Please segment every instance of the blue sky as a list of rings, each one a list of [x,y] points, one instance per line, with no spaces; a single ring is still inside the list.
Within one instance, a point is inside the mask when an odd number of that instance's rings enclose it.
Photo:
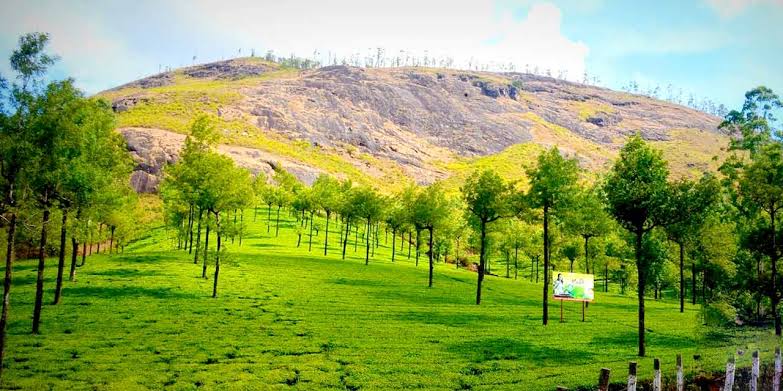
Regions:
[[[44,31],[52,33],[52,50],[62,58],[54,72],[57,77],[71,76],[90,94],[157,72],[160,68],[190,65],[194,55],[197,63],[233,57],[240,53],[275,51],[278,55],[294,54],[317,58],[363,56],[381,46],[387,54],[450,57],[459,68],[479,62],[493,68],[513,62],[517,70],[538,68],[564,72],[570,80],[581,80],[585,71],[609,88],[619,88],[634,80],[644,88],[671,84],[686,95],[706,96],[731,108],[740,106],[744,92],[762,83],[783,93],[783,0],[610,1],[606,0],[553,0],[545,1],[503,0],[487,1],[405,0],[377,2],[365,0],[307,1],[302,0],[276,1],[225,0],[219,1],[94,1],[0,0],[0,56],[7,59],[21,32]],[[8,75],[7,60],[0,64],[0,73]]]

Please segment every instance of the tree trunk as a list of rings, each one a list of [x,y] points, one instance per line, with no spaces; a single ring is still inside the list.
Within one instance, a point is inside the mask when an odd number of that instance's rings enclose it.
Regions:
[[[679,242],[679,266],[680,288],[679,296],[680,306],[680,312],[684,313],[685,288],[684,273],[684,243]]]
[[[281,206],[278,206],[277,210],[276,223],[276,230],[275,237],[278,237],[279,233],[279,229],[280,213]]]
[[[209,210],[207,213],[207,221],[205,235],[205,241],[203,258],[202,273],[202,278],[206,279],[207,277],[206,271],[207,271],[208,250],[209,242],[210,227],[209,222]]]
[[[354,252],[356,253],[358,249],[358,239],[359,241],[358,234],[358,222],[354,227],[355,238],[354,243]]]
[[[544,206],[543,211],[543,228],[544,260],[544,272],[543,295],[543,325],[548,325],[548,300],[549,270],[549,263],[550,259],[549,248],[548,226],[549,222],[549,213],[548,206]],[[537,274],[537,281],[538,279],[538,272]]]
[[[96,254],[100,254],[100,249],[102,233],[102,229],[103,223],[99,223],[99,228],[97,242],[97,247]]]
[[[408,252],[407,257],[409,261],[411,257],[411,253],[412,235],[412,231],[409,230],[408,233]]]
[[[326,256],[327,255],[328,241],[329,228],[330,216],[331,211],[326,211],[326,223],[325,230],[324,251],[324,256]]]
[[[395,226],[392,230],[392,235],[393,239],[392,248],[391,262],[394,263],[395,259],[396,245],[396,228]]]
[[[604,292],[608,292],[608,260],[607,263],[605,265],[605,271],[604,288]]]
[[[418,266],[420,254],[420,233],[421,231],[417,226],[416,231],[416,237],[415,258],[415,265]]]
[[[244,229],[243,219],[244,209],[240,209],[239,213],[240,219],[239,230],[238,228],[239,234],[239,246],[241,247],[242,245]]]
[[[696,284],[696,274],[697,276],[695,259],[693,259],[692,262],[692,292],[692,304],[696,306],[697,300],[697,296],[696,298],[697,293]]]
[[[44,206],[40,241],[38,267],[37,273],[36,290],[32,330],[32,334],[39,334],[40,328],[40,319],[42,307],[45,260],[45,250],[47,242],[47,234],[46,229],[49,223],[50,211],[48,206]],[[48,202],[48,198],[45,198],[45,202]]]
[[[486,228],[486,222],[481,220],[481,225],[480,229],[481,233],[480,246],[480,260],[479,264],[478,273],[476,300],[476,305],[480,305],[481,299],[481,294],[482,284],[484,276],[485,248]]]
[[[189,208],[188,227],[189,234],[188,243],[188,253],[191,254],[193,249],[193,225],[194,219],[193,219],[195,211],[193,205],[191,204]],[[113,239],[114,227],[112,227],[112,241]]]
[[[371,221],[369,217],[367,218],[367,222],[366,243],[366,252],[365,265],[368,265],[369,261],[370,245],[370,237]]]
[[[346,217],[346,224],[344,233],[345,233],[343,240],[342,257],[343,260],[345,260],[346,254],[347,245],[348,237],[350,229],[350,221],[351,220]]]
[[[113,246],[113,242],[116,226],[112,225],[110,228],[111,233],[110,236],[110,243],[109,254],[112,254]],[[192,249],[192,232],[191,230],[190,246]]]
[[[585,268],[586,274],[590,274],[589,261],[589,257],[588,242],[590,237],[586,234],[584,237],[584,244],[585,264]]]
[[[0,375],[2,374],[5,352],[6,332],[10,300],[10,293],[12,278],[12,271],[15,249],[16,219],[16,213],[11,212],[9,219],[9,224],[7,230],[7,250],[5,258],[5,272],[3,296],[2,311],[0,318]]]
[[[515,269],[515,281],[518,277],[518,247],[515,247],[514,261]]]
[[[62,211],[62,217],[60,238],[60,242],[58,262],[58,267],[56,281],[55,296],[53,301],[53,305],[59,304],[61,296],[62,287],[65,264],[66,241],[67,233],[67,217],[68,211],[65,207]]]
[[[86,261],[87,247],[87,241],[85,241],[82,245],[82,254],[80,267],[84,266]]]
[[[267,228],[267,233],[270,233],[271,227],[271,208],[272,204],[271,203],[266,205],[268,205]]]
[[[770,223],[772,235],[771,271],[772,280],[771,289],[771,308],[774,319],[775,331],[775,336],[781,336],[781,318],[778,307],[780,296],[777,290],[777,269],[778,253],[776,239],[776,212],[773,205],[770,209]]]
[[[71,261],[69,275],[69,281],[75,281],[76,268],[77,264],[78,246],[78,242],[75,236],[71,237],[72,250],[71,257]]]
[[[641,357],[645,357],[645,300],[644,300],[646,280],[646,269],[643,263],[641,251],[642,247],[643,231],[639,228],[636,233],[635,253],[637,267],[638,285],[638,355]]]
[[[213,285],[213,290],[212,297],[215,298],[217,297],[217,291],[220,266],[221,237],[222,235],[220,227],[220,216],[218,211],[215,214],[216,219],[217,241],[216,253],[215,262],[215,271]]]
[[[311,211],[310,216],[310,221],[309,240],[309,246],[308,251],[309,253],[312,249],[313,228],[313,223],[314,211]]]
[[[430,289],[433,285],[433,266],[434,268],[433,261],[433,234],[434,230],[433,227],[429,227],[429,285]]]
[[[508,250],[504,251],[506,264],[506,278],[510,278],[510,254]]]
[[[203,211],[200,207],[199,209],[197,225],[196,246],[196,248],[194,254],[194,264],[198,264],[198,260],[200,248],[201,230],[202,221],[203,215]]]

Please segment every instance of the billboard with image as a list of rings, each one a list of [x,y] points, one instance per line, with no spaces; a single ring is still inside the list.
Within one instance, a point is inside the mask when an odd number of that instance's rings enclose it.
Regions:
[[[553,275],[553,293],[554,299],[581,301],[592,301],[594,297],[594,276],[590,274],[586,274],[563,272],[555,272]]]

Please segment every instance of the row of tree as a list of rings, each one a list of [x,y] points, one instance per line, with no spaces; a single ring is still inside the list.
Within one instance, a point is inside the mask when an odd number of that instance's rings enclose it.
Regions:
[[[312,252],[313,232],[321,232],[315,217],[325,217],[324,255],[328,254],[330,223],[335,223],[343,258],[352,232],[356,249],[361,232],[366,265],[380,244],[381,229],[392,234],[392,262],[397,255],[397,240],[415,247],[417,265],[421,246],[426,240],[429,267],[428,286],[433,286],[433,263],[452,254],[456,263],[477,255],[477,304],[481,303],[482,285],[492,250],[504,257],[508,276],[512,259],[516,276],[520,249],[530,260],[543,258],[542,322],[548,323],[548,288],[554,253],[567,261],[572,271],[580,255],[585,272],[597,273],[597,262],[603,262],[605,281],[611,261],[623,287],[635,286],[638,296],[639,355],[645,355],[645,296],[651,288],[657,299],[666,286],[678,292],[681,313],[685,308],[687,272],[691,277],[692,304],[697,302],[697,277],[700,281],[705,320],[762,322],[771,317],[778,335],[781,327],[778,306],[781,295],[777,264],[780,254],[777,219],[781,198],[780,138],[771,127],[781,100],[768,88],[760,87],[747,93],[744,108],[727,114],[721,128],[732,136],[731,155],[722,166],[720,179],[708,173],[697,180],[672,180],[663,156],[637,136],[629,139],[611,170],[603,178],[589,185],[575,160],[552,148],[539,155],[535,166],[527,171],[527,183],[508,183],[492,170],[473,173],[456,194],[439,182],[425,187],[411,186],[392,196],[324,175],[307,187],[278,166],[271,179],[260,173],[254,179],[214,151],[215,133],[206,119],[196,120],[181,162],[169,170],[163,188],[169,224],[177,228],[180,246],[192,251],[195,236],[194,262],[198,262],[202,225],[206,230],[202,274],[206,278],[209,229],[213,226],[218,237],[213,293],[216,297],[222,236],[238,236],[242,243],[244,209],[253,206],[256,219],[259,205],[267,205],[267,232],[279,235],[281,210],[297,218],[297,247],[304,236],[309,236],[308,248]],[[233,214],[233,221],[220,225],[220,213]]]
[[[130,239],[128,218],[133,216],[127,209],[136,199],[128,184],[132,163],[122,137],[114,131],[114,113],[105,101],[85,97],[74,85],[73,80],[45,82],[47,70],[58,59],[45,51],[49,38],[47,34],[35,33],[22,36],[10,59],[11,68],[16,74],[13,80],[0,79],[0,208],[2,225],[7,234],[4,239],[5,272],[2,311],[0,318],[0,371],[4,355],[13,265],[16,253],[36,245],[38,262],[32,328],[32,333],[39,334],[43,305],[45,260],[48,255],[57,254],[58,263],[53,305],[60,304],[66,263],[66,255],[70,249],[70,280],[74,281],[80,244],[83,266],[90,243],[104,244],[104,249],[112,251]],[[59,227],[59,246],[50,249],[48,235],[53,231],[53,226]],[[31,237],[35,230],[39,238]]]

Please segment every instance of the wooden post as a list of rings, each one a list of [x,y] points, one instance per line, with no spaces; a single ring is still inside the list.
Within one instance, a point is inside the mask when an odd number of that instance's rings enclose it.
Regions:
[[[757,391],[758,380],[759,376],[759,351],[757,350],[752,353],[752,365],[750,385],[750,391]]]
[[[654,360],[654,372],[653,387],[653,391],[661,391],[661,378],[660,361],[657,357]]]
[[[725,391],[732,391],[733,386],[734,382],[735,368],[735,360],[733,355],[730,355],[727,362],[726,367],[726,374],[725,381],[723,389]]]
[[[682,356],[681,354],[677,354],[676,359],[677,374],[676,375],[677,387],[677,391],[683,391],[684,389],[684,380],[683,369]]]
[[[585,322],[585,307],[586,302],[584,301],[582,301],[582,322]]]
[[[775,352],[774,374],[773,377],[773,391],[780,391],[781,374],[783,367],[781,359],[781,351],[780,347],[776,347]]]
[[[633,362],[629,362],[629,372],[627,384],[627,390],[630,391],[636,391],[637,379],[636,377],[637,373],[637,363],[632,361]]]
[[[599,378],[598,391],[608,391],[609,389],[610,369],[606,368],[602,368],[600,372]]]
[[[564,322],[563,311],[563,301],[561,298],[560,303],[560,323],[562,323]]]

